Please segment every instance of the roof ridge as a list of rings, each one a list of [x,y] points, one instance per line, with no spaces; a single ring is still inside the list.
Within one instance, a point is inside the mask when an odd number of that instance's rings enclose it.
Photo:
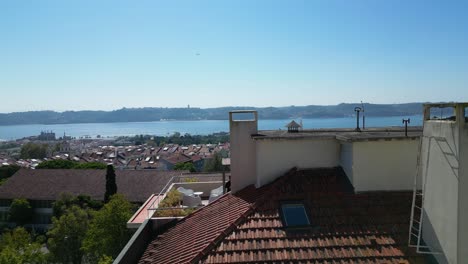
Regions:
[[[229,197],[238,198],[238,197],[230,192],[227,192],[214,201],[210,203],[209,202],[209,207],[208,205],[197,209],[193,212],[188,215],[178,222],[182,222],[188,219],[190,219],[199,214],[201,214],[198,212],[203,212],[203,211],[211,209],[212,206],[222,202],[228,198],[225,197]],[[254,187],[252,186],[254,185],[250,185],[238,192],[240,192],[248,188]]]
[[[191,263],[196,263],[203,259],[205,257],[227,236],[239,225],[254,211],[254,204],[250,205],[248,210],[238,217],[239,218],[232,223],[225,229],[212,241],[201,251],[193,258],[192,259]]]
[[[294,167],[274,181],[255,190],[261,195],[254,202],[250,204],[249,209],[245,212],[236,220],[232,223],[225,229],[212,241],[201,251],[192,259],[191,263],[196,263],[207,257],[212,250],[223,241],[224,237],[225,238],[241,224],[248,220],[248,216],[255,212],[255,209],[259,207],[266,202],[267,198],[274,191],[276,186],[282,183],[282,179],[294,174],[298,168]],[[238,191],[238,193],[255,186],[250,185]],[[221,200],[217,199],[216,201]]]

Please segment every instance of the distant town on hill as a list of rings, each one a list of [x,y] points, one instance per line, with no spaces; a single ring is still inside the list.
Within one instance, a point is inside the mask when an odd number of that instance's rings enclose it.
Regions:
[[[336,105],[328,105],[324,106],[320,105],[275,107],[239,107],[197,108],[190,107],[184,108],[168,108],[156,107],[134,108],[124,108],[112,111],[67,111],[63,112],[47,111],[37,111],[6,113],[0,113],[0,125],[41,124],[60,124],[83,123],[101,123],[124,122],[138,122],[168,120],[223,120],[228,119],[228,112],[233,110],[250,109],[257,110],[261,119],[315,118],[327,118],[348,117],[354,115],[354,108],[362,104],[343,103]],[[366,116],[399,116],[418,115],[422,113],[422,103],[407,103],[403,104],[364,104],[365,112]]]

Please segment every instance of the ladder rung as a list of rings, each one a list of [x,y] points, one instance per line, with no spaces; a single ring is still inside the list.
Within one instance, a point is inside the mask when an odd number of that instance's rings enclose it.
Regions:
[[[417,227],[412,226],[412,229],[416,229],[414,230],[418,231],[419,234],[419,229],[415,228]]]
[[[420,210],[423,208],[420,207],[415,205],[414,207]]]

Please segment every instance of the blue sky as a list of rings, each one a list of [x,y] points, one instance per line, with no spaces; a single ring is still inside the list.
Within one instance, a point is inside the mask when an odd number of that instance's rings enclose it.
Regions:
[[[236,105],[249,106],[322,105],[348,102],[393,103],[424,101],[468,101],[468,2],[442,1],[324,1],[62,1],[42,1],[0,0],[0,112],[39,110],[108,110],[126,107],[184,107],[188,105],[201,108]]]

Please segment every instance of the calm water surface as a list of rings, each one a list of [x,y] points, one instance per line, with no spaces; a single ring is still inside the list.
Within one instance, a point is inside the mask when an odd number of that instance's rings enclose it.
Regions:
[[[166,121],[144,122],[104,123],[59,124],[53,125],[40,125],[42,124],[26,125],[0,126],[0,140],[11,140],[40,134],[41,131],[51,131],[55,132],[57,137],[61,136],[64,132],[68,135],[79,138],[85,136],[95,137],[98,135],[109,137],[123,136],[145,134],[151,135],[166,136],[178,131],[182,134],[188,133],[194,135],[205,135],[229,130],[229,124],[228,120],[203,120],[201,121]],[[325,118],[303,119],[303,128],[351,128],[356,126],[356,119],[352,117],[344,118]],[[402,126],[402,118],[411,118],[410,126],[418,126],[422,125],[422,116],[408,116],[404,117],[366,117],[366,127]],[[285,125],[291,121],[290,119],[282,119],[278,120],[259,120],[259,130],[268,130],[285,129]]]

